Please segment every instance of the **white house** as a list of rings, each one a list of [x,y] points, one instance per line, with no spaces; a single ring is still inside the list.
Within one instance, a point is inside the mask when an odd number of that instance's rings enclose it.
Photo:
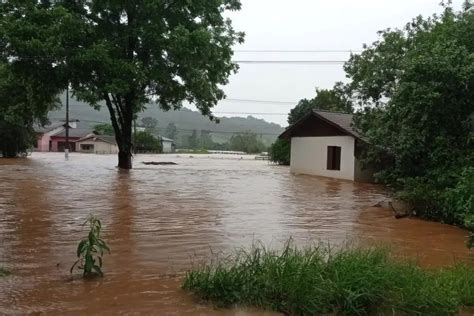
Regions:
[[[362,182],[371,182],[373,178],[373,171],[362,168],[358,158],[361,152],[367,144],[359,134],[352,127],[352,123],[353,115],[340,113],[317,110],[314,110],[288,128],[278,138],[285,139],[291,140],[290,172],[297,174],[305,174],[322,176]]]
[[[108,154],[118,154],[118,147],[114,136],[90,134],[76,141],[76,151],[79,152],[85,153]]]
[[[162,152],[165,153],[170,153],[175,152],[175,147],[174,140],[161,136],[160,138],[161,142]]]

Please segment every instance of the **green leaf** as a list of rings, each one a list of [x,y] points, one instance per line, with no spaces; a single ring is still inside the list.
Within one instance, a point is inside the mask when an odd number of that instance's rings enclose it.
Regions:
[[[85,246],[86,246],[87,240],[83,240],[78,244],[77,251],[77,257],[80,257],[82,253]]]

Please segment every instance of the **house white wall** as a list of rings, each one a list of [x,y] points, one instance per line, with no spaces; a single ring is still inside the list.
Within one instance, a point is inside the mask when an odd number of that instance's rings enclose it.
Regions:
[[[350,136],[320,136],[316,137],[291,137],[291,152],[290,171],[293,173],[307,174],[351,180],[354,180],[355,159],[354,154],[355,139]],[[341,161],[340,170],[327,170],[327,146],[337,146],[341,147]]]
[[[172,144],[173,144],[172,142],[168,141],[162,140],[162,152],[165,153],[171,153],[173,148]]]
[[[118,152],[118,146],[114,144],[107,143],[100,140],[87,139],[87,140],[80,141],[76,142],[76,152],[88,153],[105,154],[117,154]],[[88,145],[92,145],[94,146],[93,150],[85,150],[81,149],[81,144]]]

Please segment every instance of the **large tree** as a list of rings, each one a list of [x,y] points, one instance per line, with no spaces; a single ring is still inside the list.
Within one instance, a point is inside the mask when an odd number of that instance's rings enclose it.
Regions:
[[[379,165],[378,179],[394,188],[400,197],[413,203],[420,215],[461,225],[466,212],[474,215],[474,185],[464,185],[474,178],[474,140],[473,127],[474,105],[474,11],[467,1],[465,9],[457,13],[447,6],[441,15],[428,18],[417,17],[400,30],[387,30],[380,32],[380,40],[367,47],[361,54],[352,56],[344,68],[351,79],[350,90],[364,108],[356,117],[356,125],[372,145],[365,158],[366,162]]]
[[[214,120],[211,110],[224,95],[220,87],[228,82],[228,77],[237,70],[237,65],[231,62],[233,44],[243,41],[243,34],[234,31],[230,21],[223,16],[224,11],[240,9],[240,2],[236,0],[211,0],[191,1],[177,0],[105,1],[93,0],[31,1],[9,1],[1,4],[2,22],[7,26],[0,39],[5,45],[8,58],[22,62],[31,61],[36,66],[57,68],[64,82],[63,89],[69,83],[76,97],[97,107],[104,103],[109,111],[119,149],[119,168],[130,169],[132,165],[132,122],[148,103],[155,103],[165,110],[181,108],[184,101],[194,104],[203,114]]]

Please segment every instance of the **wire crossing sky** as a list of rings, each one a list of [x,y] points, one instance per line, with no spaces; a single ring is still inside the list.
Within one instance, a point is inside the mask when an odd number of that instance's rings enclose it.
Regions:
[[[426,16],[441,12],[440,0],[366,0],[362,1],[344,0],[337,1],[317,0],[242,0],[242,10],[228,14],[236,30],[246,32],[245,43],[236,47],[233,60],[239,63],[240,71],[231,77],[229,83],[224,89],[229,99],[221,101],[214,111],[218,116],[244,116],[250,115],[286,126],[286,114],[301,98],[314,98],[316,88],[331,88],[336,81],[346,81],[343,65],[348,59],[351,53],[361,53],[363,43],[369,44],[377,40],[377,31],[388,28],[401,28],[419,14]],[[454,9],[461,9],[463,0],[453,0]],[[187,105],[192,109],[196,109],[191,105]]]

